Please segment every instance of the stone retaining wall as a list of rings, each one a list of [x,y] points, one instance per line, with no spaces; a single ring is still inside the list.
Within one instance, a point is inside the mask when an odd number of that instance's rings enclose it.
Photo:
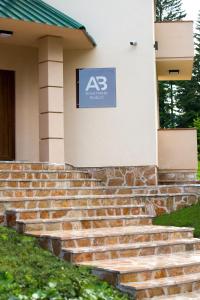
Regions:
[[[158,216],[164,214],[170,213],[179,209],[191,206],[198,203],[200,199],[200,196],[196,194],[178,194],[176,195],[170,195],[164,196],[160,195],[158,196],[146,197],[145,201],[146,209],[149,214],[154,216]]]
[[[157,167],[155,166],[143,166],[141,167],[106,167],[92,168],[94,167],[88,168],[78,168],[80,169],[89,172],[92,176],[92,178],[98,179],[102,181],[106,186],[146,186],[157,185]]]
[[[196,181],[197,175],[197,171],[195,170],[158,170],[158,182],[162,184],[169,183],[177,183],[192,182]]]

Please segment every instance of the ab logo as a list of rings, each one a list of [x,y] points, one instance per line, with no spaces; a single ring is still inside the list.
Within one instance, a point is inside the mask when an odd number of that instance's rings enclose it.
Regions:
[[[76,80],[77,84],[76,88],[77,94],[77,108],[97,108],[112,107],[116,107],[116,68],[83,68],[76,70]]]
[[[108,89],[107,78],[104,76],[91,76],[88,82],[87,86],[85,90],[87,92],[93,89],[93,90],[95,89],[97,91],[104,91]]]

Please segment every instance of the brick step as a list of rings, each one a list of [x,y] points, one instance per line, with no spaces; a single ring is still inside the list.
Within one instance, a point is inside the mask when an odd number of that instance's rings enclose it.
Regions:
[[[199,300],[200,298],[200,289],[198,290],[193,291],[195,292],[188,293],[184,293],[176,294],[172,296],[167,296],[155,297],[152,299],[157,300],[187,300],[185,299],[190,300],[197,299]],[[148,298],[144,299],[147,300],[147,299]]]
[[[66,164],[43,163],[37,162],[32,162],[18,161],[10,162],[0,161],[0,170],[67,170],[72,169],[74,168],[70,165]]]
[[[145,210],[144,205],[140,205],[130,206],[126,205],[124,206],[107,206],[101,207],[97,206],[97,207],[93,206],[87,207],[81,206],[83,207],[72,207],[68,208],[64,207],[56,208],[52,207],[52,208],[27,209],[6,210],[6,223],[9,227],[16,223],[16,220],[27,219],[52,219],[66,217],[72,218],[103,216],[116,216],[133,215],[137,215],[144,214]]]
[[[33,236],[38,237],[42,246],[46,245],[50,246],[49,251],[52,247],[52,242],[56,241],[60,244],[60,248],[69,248],[90,247],[103,246],[105,247],[113,245],[129,244],[150,242],[154,243],[160,241],[165,241],[187,239],[193,239],[193,228],[182,228],[150,225],[142,226],[128,226],[120,227],[100,228],[80,230],[75,231],[70,230],[64,231],[45,231],[34,231],[26,232],[26,234]]]
[[[83,247],[75,248],[77,247],[71,248],[62,248],[62,257],[66,260],[72,263],[78,263],[88,261],[88,265],[90,263],[89,261],[112,259],[120,258],[133,257],[166,254],[170,254],[180,252],[200,250],[200,240],[195,238],[191,239],[183,239],[162,241],[148,242],[129,244],[116,244],[103,246]]]
[[[142,282],[164,278],[170,278],[174,276],[189,274],[192,274],[200,272],[200,251],[191,252],[183,252],[164,255],[157,255],[141,257],[133,257],[107,260],[91,261],[88,262],[86,261],[79,264],[84,265],[89,265],[94,268],[94,272],[102,277],[110,277],[112,274],[112,280],[114,280],[115,285],[127,283],[132,282],[139,284]]]
[[[0,188],[51,188],[56,188],[81,187],[94,187],[102,185],[101,181],[100,180],[92,179],[60,179],[56,180],[52,179],[32,179],[20,180],[22,179],[8,180],[0,179]]]
[[[31,220],[21,220],[16,222],[16,226],[17,230],[21,233],[29,231],[37,231],[35,230],[44,231],[48,231],[71,230],[77,230],[95,228],[118,227],[140,225],[152,225],[152,217],[148,215],[136,215],[134,216],[115,216],[97,217],[75,218],[65,218],[49,220],[43,220],[39,219]]]
[[[28,179],[26,180],[35,179],[84,179],[91,178],[91,175],[88,173],[83,171],[73,170],[64,170],[66,171],[60,170],[49,170],[35,171],[31,170],[21,171],[17,171],[13,170],[9,171],[6,170],[2,171],[0,169],[0,179],[8,179],[12,180],[13,179],[19,179],[23,180]]]
[[[194,273],[192,274],[180,275],[172,277],[152,280],[141,282],[130,282],[126,284],[120,285],[119,288],[121,291],[126,292],[135,296],[137,300],[146,299],[158,299],[157,296],[165,296],[164,300],[165,299],[170,299],[171,295],[183,294],[185,293],[198,291],[200,288],[200,273]]]

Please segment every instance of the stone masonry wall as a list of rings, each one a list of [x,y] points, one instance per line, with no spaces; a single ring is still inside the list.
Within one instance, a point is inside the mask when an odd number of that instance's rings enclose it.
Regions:
[[[192,205],[197,204],[200,200],[200,184],[196,184],[190,185],[191,184],[187,184],[183,185],[174,185],[158,186],[157,189],[148,191],[148,197],[146,197],[145,202],[146,208],[148,213],[152,215],[157,216],[175,211],[182,208],[188,207]]]
[[[197,172],[194,170],[158,170],[158,179],[159,183],[175,183],[193,182],[195,182],[197,177]]]
[[[88,172],[92,175],[92,178],[98,179],[102,181],[105,185],[106,186],[146,186],[157,185],[157,167],[155,166],[143,166],[141,167],[111,167],[89,168],[80,168],[78,169],[84,170]]]
[[[145,201],[146,209],[149,214],[154,216],[158,216],[163,214],[167,214],[182,208],[188,207],[190,206],[198,203],[200,199],[200,196],[196,194],[178,194],[176,195],[157,195],[146,197]]]

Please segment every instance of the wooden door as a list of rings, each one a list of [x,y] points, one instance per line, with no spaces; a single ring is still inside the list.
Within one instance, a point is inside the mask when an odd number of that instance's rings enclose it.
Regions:
[[[15,160],[15,75],[14,71],[10,71],[0,70],[0,160]]]

